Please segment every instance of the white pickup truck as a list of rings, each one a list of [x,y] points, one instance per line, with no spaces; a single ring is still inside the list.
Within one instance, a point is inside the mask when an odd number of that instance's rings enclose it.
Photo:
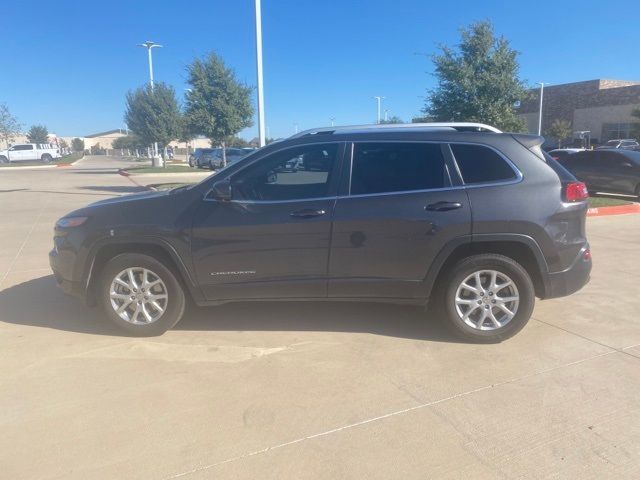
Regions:
[[[45,163],[49,163],[53,160],[61,157],[60,151],[54,146],[50,144],[37,144],[29,143],[27,144],[16,144],[5,150],[0,150],[0,163],[27,161],[41,161]]]

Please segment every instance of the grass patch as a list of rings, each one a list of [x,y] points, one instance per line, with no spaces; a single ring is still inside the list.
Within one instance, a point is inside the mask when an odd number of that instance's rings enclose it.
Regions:
[[[85,155],[82,153],[72,153],[74,154],[66,155],[64,156],[59,159],[53,161],[52,164],[69,164],[81,159]]]
[[[129,172],[133,174],[140,173],[194,173],[199,170],[190,169],[188,166],[168,165],[165,167],[135,167],[125,169]]]
[[[588,201],[590,208],[596,208],[612,206],[627,205],[633,203],[630,201],[621,199],[605,197],[589,197]]]
[[[156,189],[155,190],[161,191],[172,190],[172,189],[184,186],[192,185],[192,183],[163,183],[159,184],[151,184],[146,186],[149,187]]]

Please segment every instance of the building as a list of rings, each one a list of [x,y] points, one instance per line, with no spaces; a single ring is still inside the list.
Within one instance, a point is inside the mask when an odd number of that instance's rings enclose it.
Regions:
[[[633,123],[640,121],[631,115],[633,110],[640,107],[640,82],[632,81],[598,79],[579,82],[545,86],[543,98],[542,132],[544,136],[554,120],[559,119],[571,122],[575,140],[581,137],[578,132],[590,132],[591,143],[603,143],[609,140],[630,137]],[[538,133],[540,89],[531,89],[530,98],[520,104],[519,111],[520,116],[525,119],[530,133]]]

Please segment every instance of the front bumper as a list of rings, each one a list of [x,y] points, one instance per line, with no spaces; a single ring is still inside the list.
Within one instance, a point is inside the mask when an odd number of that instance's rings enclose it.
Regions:
[[[561,297],[570,295],[578,291],[589,282],[592,265],[591,258],[585,259],[585,254],[589,251],[589,247],[585,246],[580,252],[573,264],[567,269],[562,272],[548,273],[545,284],[545,299]]]
[[[55,248],[49,253],[49,262],[58,286],[62,289],[64,293],[83,299],[85,298],[83,286],[81,282],[71,280],[67,278],[64,272],[68,270],[63,263],[61,257],[58,253]]]

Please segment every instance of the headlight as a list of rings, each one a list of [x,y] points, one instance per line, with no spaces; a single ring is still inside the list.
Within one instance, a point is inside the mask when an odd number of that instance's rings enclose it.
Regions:
[[[88,217],[66,217],[58,220],[56,223],[56,228],[68,228],[77,227],[83,224],[87,221]]]

